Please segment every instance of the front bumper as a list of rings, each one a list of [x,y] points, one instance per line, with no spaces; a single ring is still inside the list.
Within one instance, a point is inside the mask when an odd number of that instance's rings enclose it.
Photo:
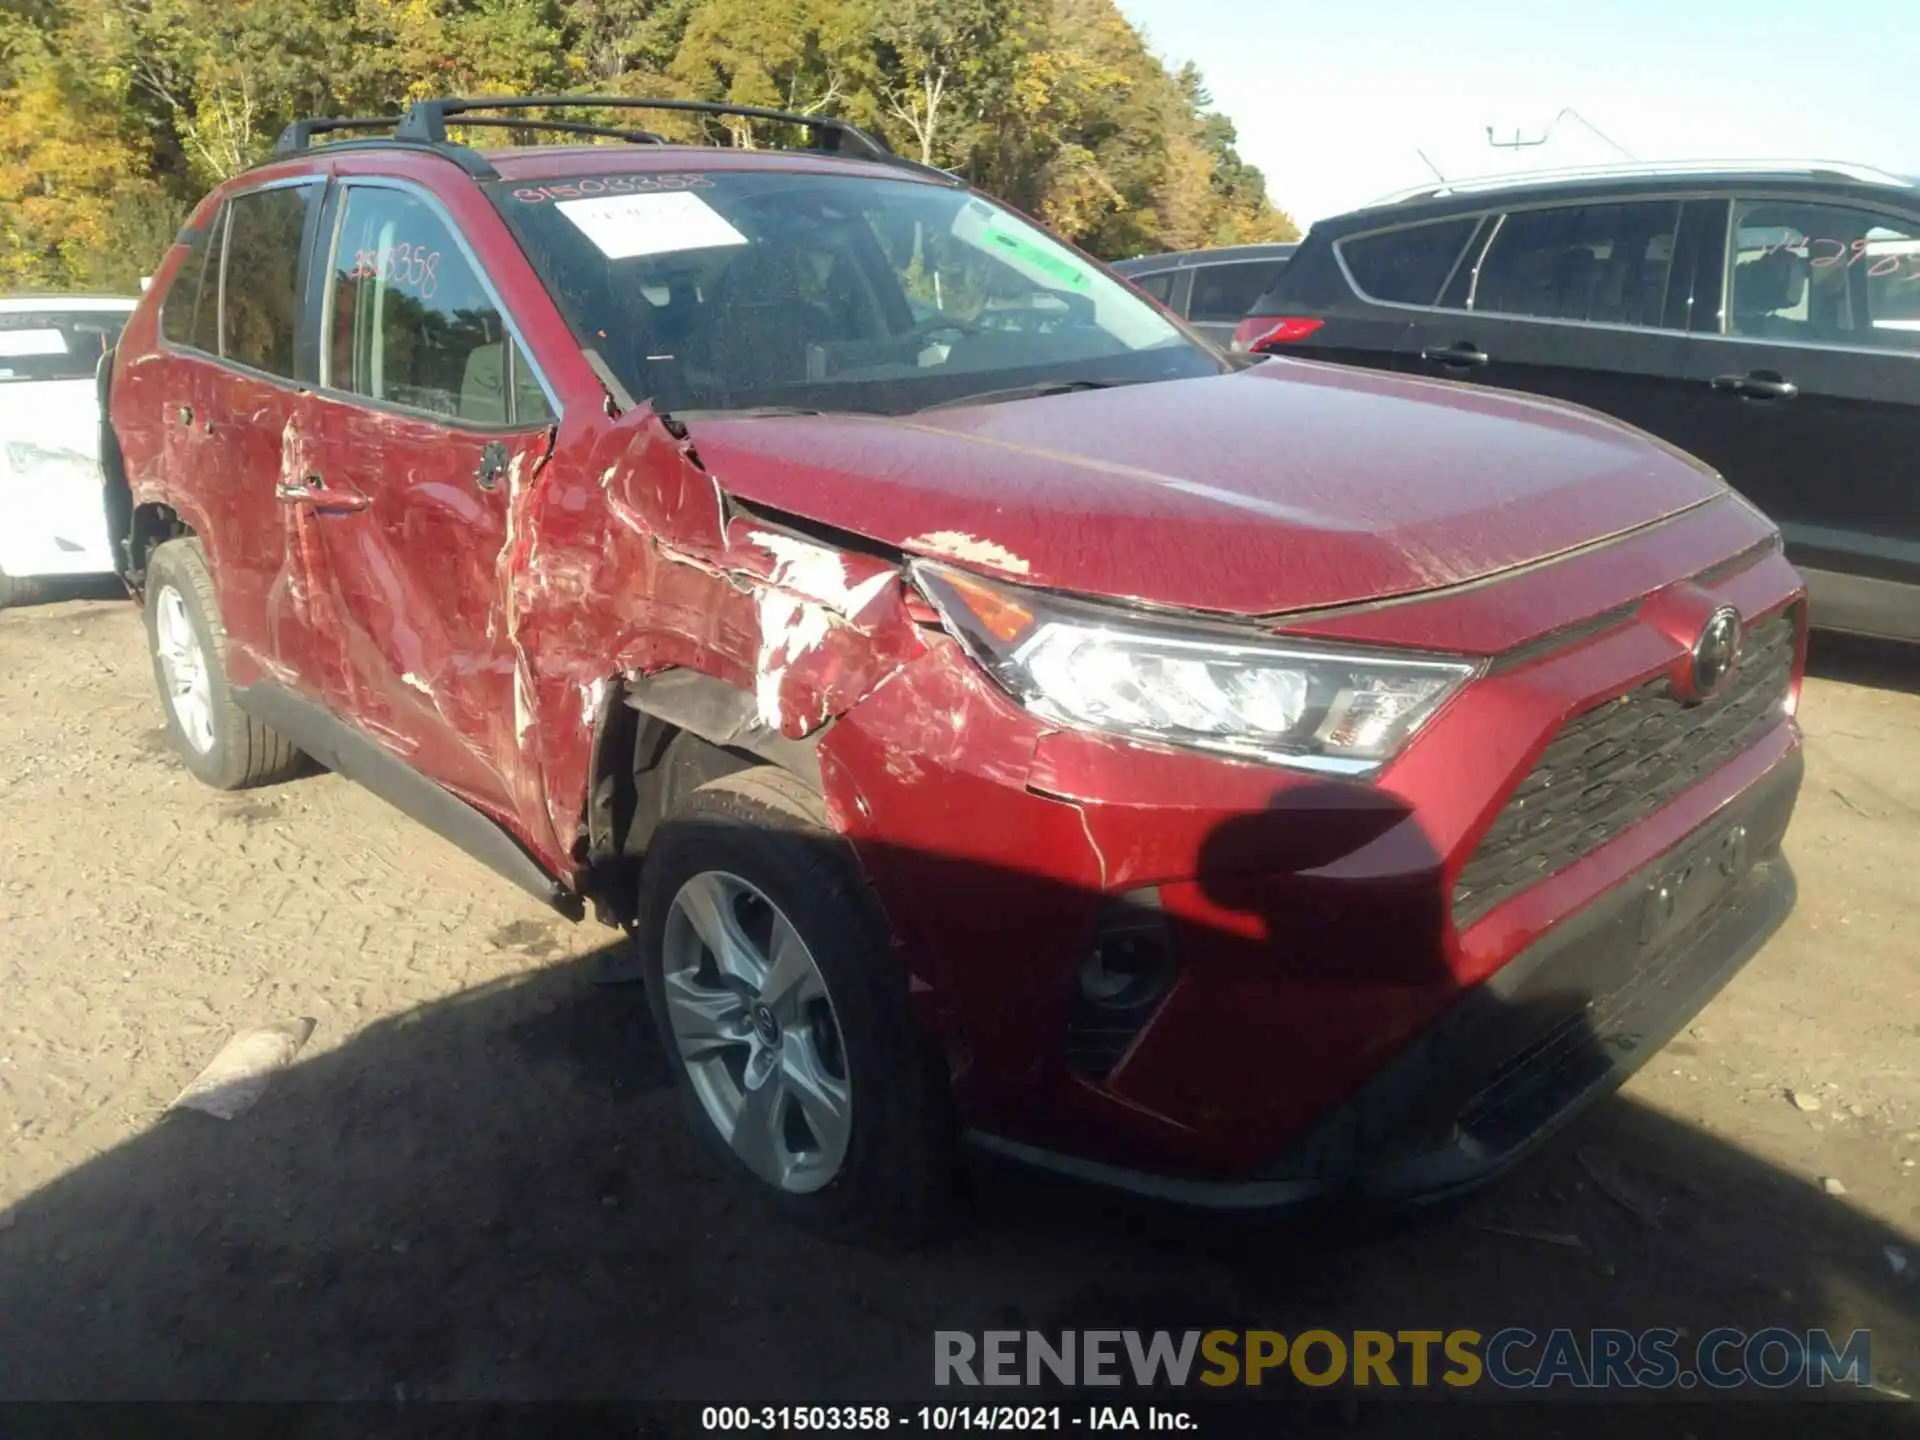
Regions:
[[[1692,541],[1670,529],[1593,558],[1588,591],[1636,565],[1684,574],[1688,555],[1715,563],[1592,624],[1508,649],[1372,784],[1335,780],[1050,725],[1016,705],[950,641],[938,640],[834,724],[817,747],[834,822],[853,843],[894,932],[920,1022],[944,1056],[963,1123],[1029,1155],[1068,1154],[1092,1172],[1173,1177],[1205,1187],[1357,1176],[1449,1144],[1421,1118],[1405,1117],[1392,1153],[1322,1140],[1302,1149],[1465,1002],[1531,954],[1550,954],[1554,935],[1610,905],[1799,765],[1791,688],[1768,725],[1704,742],[1687,775],[1662,761],[1632,775],[1596,768],[1599,821],[1581,826],[1582,853],[1542,852],[1540,876],[1462,915],[1456,878],[1554,743],[1582,718],[1669,677],[1687,658],[1703,603],[1732,605],[1753,627],[1770,624],[1801,598],[1798,576],[1770,549],[1718,563],[1730,541],[1718,522]],[[1369,643],[1438,641],[1448,607],[1473,606],[1470,627],[1502,638],[1510,611],[1551,601],[1501,584],[1372,616],[1381,633],[1339,637]],[[1109,954],[1147,964],[1167,987],[1123,1008],[1089,1006]],[[1653,807],[1619,822],[1606,813],[1644,779]],[[1589,737],[1612,756],[1632,747],[1612,719]],[[1524,1047],[1526,1035],[1481,1046],[1495,1065]],[[1667,714],[1650,742],[1658,752],[1676,731]],[[1439,1118],[1451,1123],[1468,1096],[1455,1093]],[[1566,590],[1586,561],[1549,576]],[[1756,831],[1749,851],[1756,862],[1773,854]],[[1660,717],[1629,698],[1619,711]],[[1549,782],[1576,773],[1556,758]]]
[[[1795,881],[1780,847],[1801,781],[1803,762],[1796,748],[1738,800],[1658,859],[1552,930],[1471,991],[1345,1102],[1323,1117],[1253,1180],[1221,1182],[1149,1174],[1066,1155],[978,1131],[967,1137],[980,1148],[1026,1163],[1158,1199],[1216,1209],[1269,1209],[1334,1200],[1396,1205],[1430,1202],[1486,1183],[1625,1080],[1696,1015],[1782,924],[1795,904]]]

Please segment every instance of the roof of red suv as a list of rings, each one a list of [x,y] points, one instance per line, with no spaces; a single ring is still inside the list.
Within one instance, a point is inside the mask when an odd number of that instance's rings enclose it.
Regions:
[[[592,96],[534,96],[419,100],[401,116],[325,117],[297,120],[283,130],[262,170],[328,152],[349,152],[358,160],[376,154],[437,155],[458,165],[476,180],[533,180],[565,175],[703,170],[789,170],[873,176],[884,174],[964,187],[962,178],[895,153],[882,139],[840,119],[717,102]],[[761,144],[748,147],[672,143],[653,131],[600,122],[599,113],[608,110],[690,116],[764,121],[805,130],[813,143],[800,148]],[[449,127],[553,130],[621,141],[617,146],[570,144],[481,149],[451,142]],[[535,113],[569,109],[588,112],[587,120],[535,118]],[[315,146],[317,137],[360,134],[386,132]]]

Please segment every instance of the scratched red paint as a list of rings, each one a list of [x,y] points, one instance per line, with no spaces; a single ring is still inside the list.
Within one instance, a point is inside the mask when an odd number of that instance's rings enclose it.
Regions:
[[[628,676],[687,666],[753,695],[790,737],[814,736],[829,811],[863,860],[970,1121],[1011,1137],[1134,1166],[1227,1177],[1248,1172],[1499,965],[1710,816],[1799,742],[1785,719],[1747,767],[1685,792],[1644,827],[1457,935],[1435,907],[1508,792],[1564,718],[1674,666],[1685,645],[1631,608],[1612,631],[1472,685],[1370,786],[1052,726],[1014,703],[947,637],[912,614],[897,554],[933,555],[1040,586],[1267,621],[1291,634],[1491,655],[1648,596],[1766,542],[1773,528],[1699,466],[1589,415],[1513,395],[1281,360],[1241,374],[888,420],[852,416],[693,420],[681,436],[644,404],[619,415],[498,213],[448,162],[423,153],[341,150],[248,173],[246,183],[292,173],[397,175],[433,189],[504,297],[565,412],[556,431],[476,432],[245,374],[159,344],[152,302],[126,328],[111,406],[138,503],[167,506],[204,539],[218,581],[238,685],[271,678],[309,692],[509,829],[558,878],[581,879],[595,701]],[[1058,1039],[1092,918],[1106,896],[1158,884],[1188,964],[1168,1002],[1112,1077],[1097,1084],[1067,1071]],[[698,185],[682,166],[869,173],[832,157],[605,147],[504,153],[495,164],[527,204],[628,187]],[[1760,618],[1799,597],[1799,580],[1775,551],[1690,595]],[[873,553],[827,551],[751,511],[782,512],[875,541]],[[272,483],[312,476],[347,509],[275,503]],[[506,478],[490,492],[472,484],[486,444],[505,443]],[[186,251],[176,245],[155,276],[161,295]],[[1382,915],[1419,940],[1385,944]]]

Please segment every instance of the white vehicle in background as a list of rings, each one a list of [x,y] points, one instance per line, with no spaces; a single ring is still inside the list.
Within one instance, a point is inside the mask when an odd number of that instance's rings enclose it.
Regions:
[[[98,453],[99,421],[95,374],[100,357],[113,347],[135,303],[133,298],[38,295],[0,298],[0,608],[34,598],[41,577],[107,574],[115,570],[105,511]]]

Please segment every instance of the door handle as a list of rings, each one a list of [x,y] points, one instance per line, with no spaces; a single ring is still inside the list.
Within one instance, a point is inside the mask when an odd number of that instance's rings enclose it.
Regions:
[[[1444,366],[1463,368],[1475,368],[1486,365],[1492,357],[1471,342],[1459,342],[1450,346],[1427,346],[1420,352],[1423,359]]]
[[[282,503],[302,506],[320,513],[350,513],[364,510],[371,503],[368,497],[355,493],[334,491],[327,488],[319,475],[309,474],[303,483],[282,480],[275,485],[275,496]]]
[[[476,467],[474,479],[477,486],[484,491],[496,490],[499,480],[508,472],[508,453],[505,445],[499,441],[490,441],[483,448]]]
[[[1713,378],[1711,384],[1714,389],[1739,394],[1743,399],[1764,400],[1780,400],[1794,398],[1799,392],[1797,385],[1770,371],[1756,371],[1741,375],[1724,375]]]

